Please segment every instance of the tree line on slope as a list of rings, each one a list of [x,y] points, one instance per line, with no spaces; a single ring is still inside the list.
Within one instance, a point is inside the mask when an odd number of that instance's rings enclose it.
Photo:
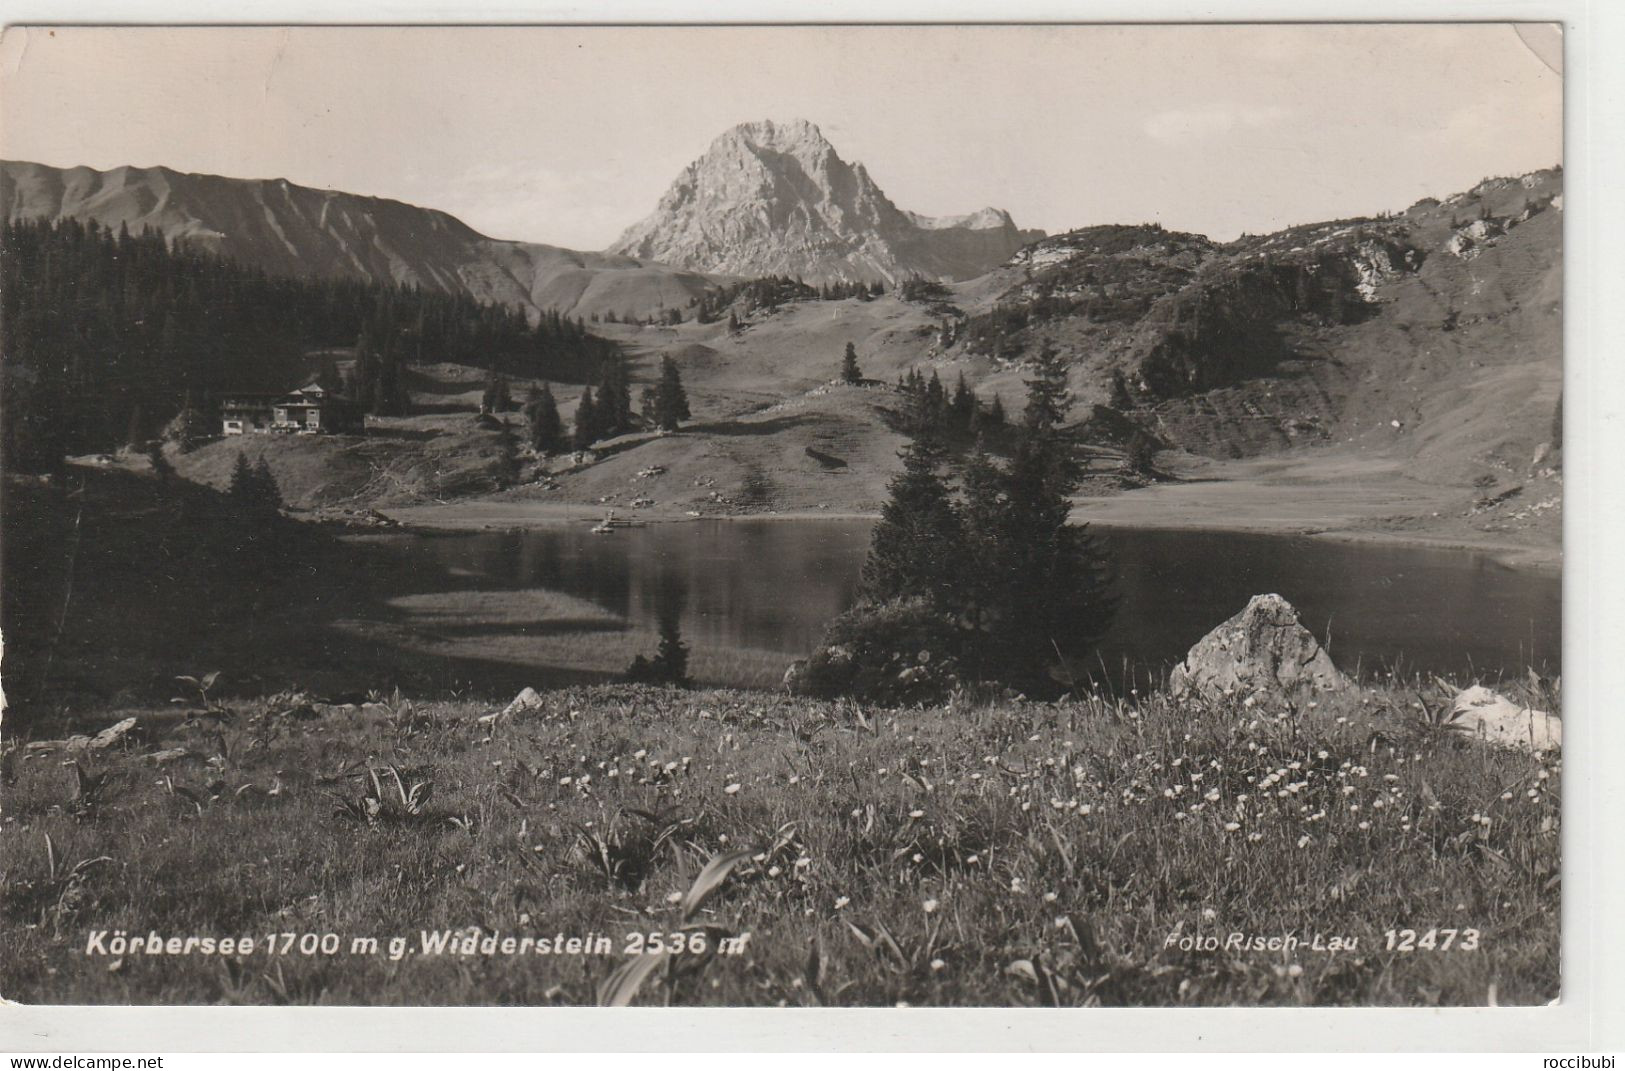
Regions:
[[[421,362],[456,361],[560,380],[591,383],[601,363],[619,352],[614,344],[590,333],[581,321],[550,312],[533,325],[516,309],[407,285],[356,280],[277,277],[168,240],[148,227],[137,233],[72,219],[12,221],[0,233],[0,312],[4,318],[0,461],[8,471],[49,471],[67,454],[107,450],[151,435],[187,405],[204,418],[212,418],[213,401],[224,393],[283,390],[309,371],[307,354],[314,350],[356,347],[348,388],[368,411],[383,414],[405,412],[407,368]]]

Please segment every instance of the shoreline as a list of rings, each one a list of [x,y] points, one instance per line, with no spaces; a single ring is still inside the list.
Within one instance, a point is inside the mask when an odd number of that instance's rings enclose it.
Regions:
[[[1084,499],[1074,504],[1073,519],[1103,529],[1158,531],[1206,531],[1302,538],[1484,554],[1508,568],[1561,576],[1563,557],[1562,546],[1544,546],[1458,532],[1392,531],[1349,524],[1309,525],[1286,517],[1246,521],[1177,513],[1146,516],[1142,510],[1106,509],[1103,516],[1097,507],[1122,498]],[[499,502],[475,500],[466,502],[378,510],[397,524],[398,528],[357,529],[357,534],[407,531],[448,534],[487,531],[519,531],[601,521],[606,507],[577,503]],[[638,526],[711,521],[874,521],[879,513],[851,509],[833,510],[794,509],[785,511],[694,516],[657,510],[639,514],[621,510],[616,513]]]

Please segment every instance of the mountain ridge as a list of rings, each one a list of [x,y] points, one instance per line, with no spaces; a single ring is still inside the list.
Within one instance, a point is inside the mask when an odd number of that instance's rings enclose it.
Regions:
[[[150,226],[167,236],[275,274],[359,278],[419,285],[440,292],[465,292],[479,299],[513,305],[534,316],[550,309],[577,316],[682,307],[715,284],[702,274],[617,255],[488,237],[449,213],[392,199],[302,186],[283,179],[242,179],[184,172],[167,167],[59,168],[27,161],[0,161],[0,202],[7,219],[75,217],[113,228]]]

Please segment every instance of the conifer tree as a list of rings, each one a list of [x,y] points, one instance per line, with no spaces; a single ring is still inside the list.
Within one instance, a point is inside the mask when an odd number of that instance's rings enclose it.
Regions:
[[[690,418],[690,411],[678,368],[670,356],[663,356],[660,365],[660,376],[652,400],[652,415],[655,425],[666,431],[677,431],[682,421]]]
[[[284,503],[279,486],[265,456],[262,454],[254,469],[254,494],[256,510],[267,515],[279,513]]]
[[[962,545],[963,527],[940,471],[944,454],[935,437],[928,434],[911,439],[901,453],[904,469],[888,483],[889,497],[875,526],[860,583],[861,596],[875,602],[922,595],[949,606],[962,579],[959,549]]]
[[[563,426],[554,397],[545,383],[527,405],[525,413],[527,418],[531,445],[541,454],[548,455],[560,452],[565,447]]]
[[[243,452],[238,451],[226,494],[240,515],[248,516],[255,512],[255,505],[259,492],[259,486],[254,468]]]
[[[949,407],[951,425],[957,434],[967,434],[971,431],[978,406],[976,396],[967,383],[962,370],[958,376],[956,384]]]
[[[846,343],[841,369],[841,378],[844,383],[851,384],[859,384],[862,379],[862,374],[858,364],[857,356],[854,344],[850,341]]]
[[[503,374],[493,369],[488,373],[482,396],[482,413],[500,413],[509,411],[512,407],[511,393],[507,379]]]
[[[1029,431],[1047,434],[1059,428],[1071,404],[1071,395],[1067,387],[1065,362],[1053,345],[1045,343],[1033,363],[1033,377],[1023,381],[1028,391],[1027,402],[1023,414],[1023,425]]]
[[[575,414],[572,444],[575,450],[583,450],[599,439],[598,422],[592,387],[585,388]]]
[[[632,427],[632,409],[629,377],[624,359],[617,356],[605,360],[600,379],[600,385],[595,397],[595,413],[598,437],[609,437],[623,433]]]

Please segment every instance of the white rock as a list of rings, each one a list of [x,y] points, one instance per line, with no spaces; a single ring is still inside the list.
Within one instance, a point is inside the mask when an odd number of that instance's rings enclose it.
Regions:
[[[483,716],[478,719],[478,723],[484,725],[490,725],[501,719],[525,711],[540,708],[543,704],[542,697],[532,688],[528,686],[522,690],[508,706],[501,711]]]
[[[1473,686],[1457,694],[1452,707],[1452,724],[1460,726],[1475,738],[1497,746],[1517,748],[1537,752],[1561,749],[1562,726],[1561,719],[1549,713],[1521,706],[1492,690],[1481,686]]]

